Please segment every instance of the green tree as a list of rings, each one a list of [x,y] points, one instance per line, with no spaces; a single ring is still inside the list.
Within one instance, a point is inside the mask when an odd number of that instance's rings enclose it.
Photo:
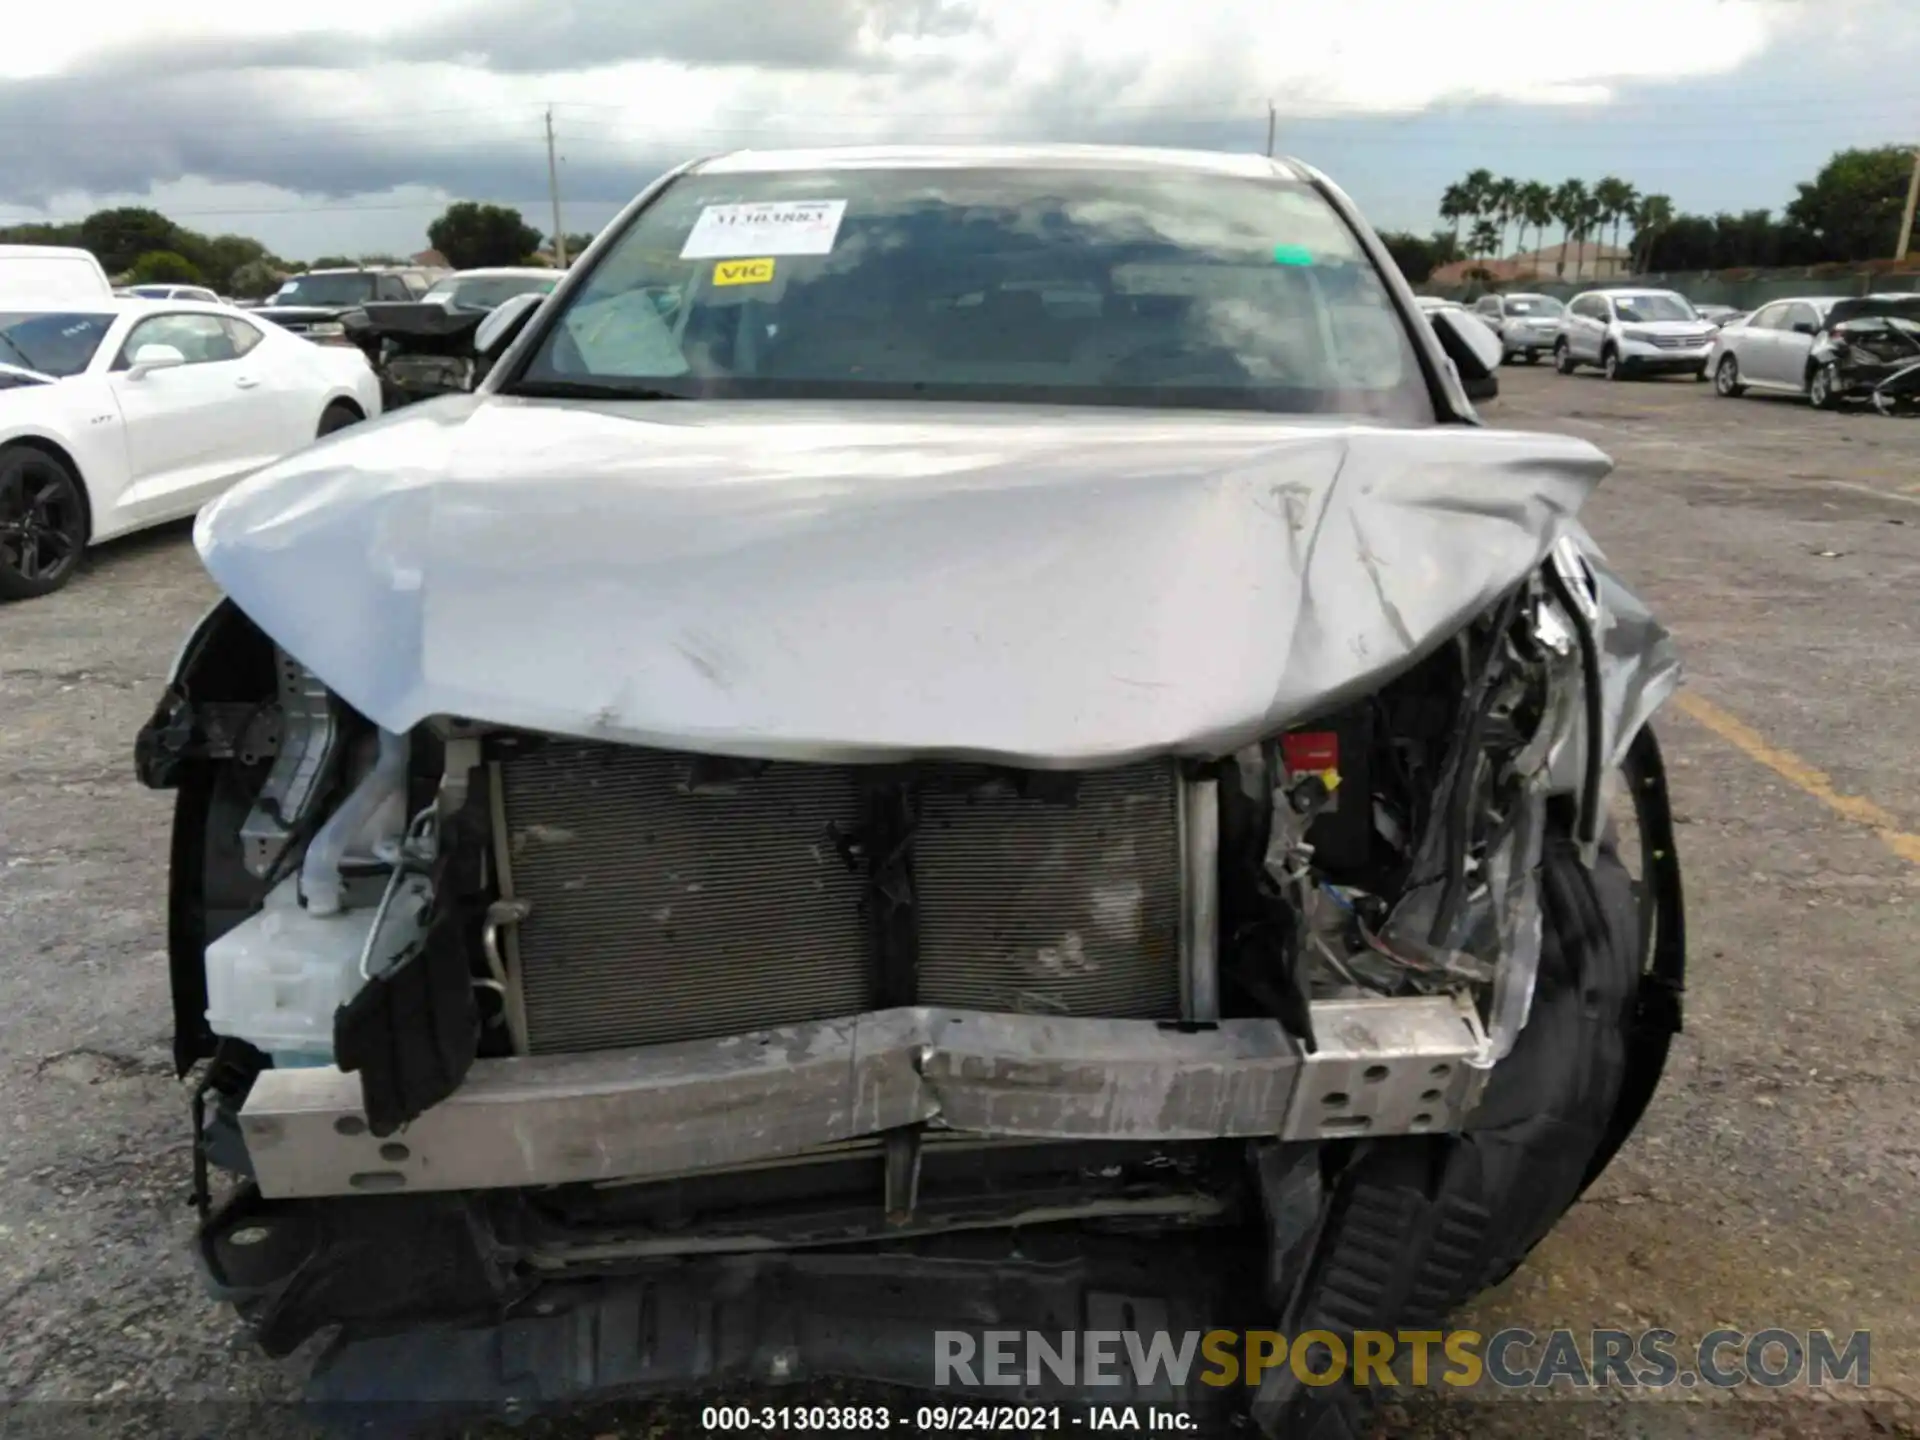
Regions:
[[[0,244],[26,244],[77,247],[82,245],[79,223],[25,223],[0,227]]]
[[[1451,222],[1454,242],[1458,246],[1461,222],[1473,214],[1473,199],[1467,187],[1459,182],[1447,186],[1442,195],[1438,214],[1442,219]]]
[[[1506,252],[1506,228],[1517,217],[1519,205],[1520,182],[1509,177],[1502,177],[1493,181],[1488,190],[1488,204],[1490,217],[1498,227],[1498,240],[1496,248],[1498,252]]]
[[[141,207],[120,207],[93,213],[80,222],[78,243],[93,253],[109,274],[117,274],[130,268],[143,256],[157,251],[180,255],[182,232],[177,225],[159,212]]]
[[[257,263],[272,263],[273,257],[265,245],[249,237],[229,234],[205,237],[191,231],[181,230],[182,253],[201,270],[208,285],[225,295],[233,292],[235,274],[245,267]]]
[[[1639,197],[1635,187],[1621,178],[1609,175],[1595,183],[1593,197],[1598,207],[1598,223],[1611,226],[1611,244],[1617,251],[1620,225],[1631,217],[1635,205]]]
[[[338,269],[348,269],[357,268],[358,262],[350,256],[329,255],[318,258],[305,268],[313,270]]]
[[[160,250],[149,252],[138,257],[127,272],[130,282],[136,284],[176,283],[185,284],[204,284],[204,278],[200,270],[187,258],[175,252]]]
[[[1406,232],[1382,232],[1379,238],[1408,282],[1415,285],[1425,282],[1439,263],[1434,245],[1431,240]],[[1451,243],[1451,237],[1442,231],[1440,235]]]
[[[458,269],[519,264],[539,248],[543,239],[542,233],[528,224],[518,210],[510,207],[465,201],[452,205],[427,228],[430,244],[444,255]]]
[[[223,292],[239,298],[263,298],[273,293],[281,282],[283,273],[279,267],[263,259],[249,262],[233,271]]]
[[[1653,268],[1653,248],[1657,237],[1662,230],[1673,223],[1675,213],[1671,198],[1663,194],[1654,194],[1641,197],[1634,216],[1635,231],[1633,244],[1638,257],[1635,269],[1640,273],[1649,273]]]
[[[595,239],[595,232],[580,232],[565,234],[565,253],[569,263],[577,258]],[[552,237],[548,236],[544,243],[551,253],[552,250]]]
[[[1552,205],[1553,219],[1562,225],[1563,231],[1557,273],[1564,274],[1567,247],[1580,227],[1584,225],[1589,196],[1585,183],[1577,178],[1564,181],[1553,192]]]
[[[1523,227],[1530,226],[1534,229],[1534,245],[1536,250],[1544,248],[1544,228],[1554,220],[1553,200],[1554,190],[1543,182],[1529,181],[1523,185],[1519,196],[1520,216]],[[1524,239],[1521,248],[1525,250]]]
[[[1849,261],[1890,257],[1896,244],[1914,159],[1911,149],[1900,146],[1885,146],[1873,149],[1848,149],[1834,154],[1810,183],[1802,183],[1787,210],[1787,220],[1808,230],[1817,239],[1826,260]]]
[[[1501,236],[1497,226],[1491,218],[1477,221],[1470,234],[1467,248],[1470,255],[1482,257],[1494,257],[1501,247]]]

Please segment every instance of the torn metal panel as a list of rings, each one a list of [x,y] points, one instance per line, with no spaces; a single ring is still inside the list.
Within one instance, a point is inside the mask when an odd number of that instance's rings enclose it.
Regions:
[[[424,407],[265,470],[203,512],[195,538],[212,576],[261,627],[376,723],[400,732],[437,713],[604,741],[778,759],[877,761],[910,757],[993,760],[1035,768],[1099,767],[1167,753],[1218,756],[1376,687],[1443,640],[1538,564],[1610,466],[1599,450],[1571,438],[1460,427],[1393,429],[1311,417],[883,402],[656,402],[638,407],[471,396]]]
[[[1305,1059],[1276,1020],[1233,1019],[1203,1030],[1147,1021],[1021,1016],[908,1007],[729,1038],[592,1054],[477,1061],[461,1089],[386,1140],[368,1134],[355,1078],[327,1068],[264,1071],[241,1112],[241,1127],[261,1190],[269,1197],[507,1187],[657,1176],[746,1165],[922,1123],[979,1136],[1087,1140],[1183,1140],[1294,1135],[1303,1088],[1321,1099],[1345,1086],[1374,1134],[1418,1129],[1458,1127],[1478,1097],[1471,1083],[1429,1079],[1437,1064],[1463,1072],[1485,1043],[1470,1009],[1443,997],[1315,1002],[1316,1020],[1339,1033],[1323,1054]],[[1306,1134],[1318,1138],[1324,1109],[1312,1107]]]
[[[259,879],[272,873],[299,830],[333,770],[340,736],[337,702],[324,684],[309,670],[284,652],[275,656],[280,717],[279,738],[275,759],[255,807],[240,829],[246,868]]]

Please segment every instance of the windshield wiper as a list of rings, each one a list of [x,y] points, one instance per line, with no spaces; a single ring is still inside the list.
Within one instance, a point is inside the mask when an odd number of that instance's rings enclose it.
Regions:
[[[684,400],[696,398],[690,395],[647,386],[605,381],[544,379],[522,381],[498,393],[535,398],[565,398],[619,400]]]
[[[27,351],[22,348],[10,335],[4,332],[0,332],[0,343],[17,356],[26,368],[37,373],[44,373],[43,370]]]

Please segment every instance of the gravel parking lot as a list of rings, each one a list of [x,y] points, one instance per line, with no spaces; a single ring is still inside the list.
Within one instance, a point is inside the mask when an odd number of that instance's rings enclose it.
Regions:
[[[1920,956],[1920,605],[1920,422],[1812,412],[1792,401],[1717,399],[1706,384],[1561,378],[1546,368],[1509,367],[1493,423],[1576,434],[1601,444],[1620,466],[1589,516],[1603,546],[1680,636],[1690,683],[1663,723],[1679,812],[1693,938],[1687,1030],[1648,1120],[1605,1177],[1515,1278],[1464,1318],[1477,1328],[1551,1327],[1872,1329],[1872,1397],[1839,1404],[1497,1404],[1469,1413],[1437,1402],[1391,1413],[1394,1433],[1627,1436],[1910,1435],[1920,1383]],[[8,1142],[0,1152],[0,1397],[39,1402],[0,1413],[108,1433],[305,1433],[291,1413],[232,1405],[293,1395],[298,1367],[270,1365],[202,1295],[183,1246],[190,1228],[184,1091],[169,1076],[163,897],[169,803],[134,783],[130,747],[185,629],[212,598],[182,527],[107,547],[65,593],[0,610],[0,1046]],[[654,1411],[617,1427],[629,1434],[692,1432],[685,1412]],[[592,1416],[562,1429],[601,1436],[617,1425]],[[168,1398],[220,1404],[165,1409]]]

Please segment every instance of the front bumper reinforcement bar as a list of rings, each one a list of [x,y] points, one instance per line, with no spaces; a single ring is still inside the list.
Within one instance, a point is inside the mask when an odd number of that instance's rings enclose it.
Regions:
[[[1466,1001],[1438,996],[1314,1001],[1315,1054],[1305,1056],[1276,1020],[1230,1019],[1211,1024],[1034,1016],[906,1007],[716,1039],[569,1056],[526,1056],[476,1062],[461,1088],[393,1136],[373,1137],[362,1114],[359,1077],[329,1067],[265,1071],[257,1078],[239,1118],[260,1191],[269,1198],[513,1187],[669,1176],[764,1161],[920,1124],[987,1137],[1104,1141],[1163,1141],[1274,1137],[1297,1140],[1449,1131],[1463,1124],[1484,1087],[1487,1041],[1477,1015]]]

